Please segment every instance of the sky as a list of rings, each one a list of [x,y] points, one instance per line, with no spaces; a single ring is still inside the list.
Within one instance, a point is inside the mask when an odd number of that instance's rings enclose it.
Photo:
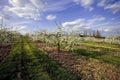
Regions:
[[[51,31],[49,32],[56,30],[58,26],[54,23],[58,22],[56,23],[62,27],[62,29],[63,29],[68,32],[76,31],[82,33],[83,31],[87,31],[89,33],[93,32],[94,30],[98,30],[100,31],[102,36],[116,35],[120,35],[120,0],[0,0],[0,23],[1,25],[3,19],[4,25],[7,25],[7,27],[12,27],[12,30],[16,30],[24,34],[30,32],[38,31],[46,29],[46,30]]]

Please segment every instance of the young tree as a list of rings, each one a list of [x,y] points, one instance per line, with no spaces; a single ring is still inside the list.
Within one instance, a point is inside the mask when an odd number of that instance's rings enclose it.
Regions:
[[[58,53],[60,52],[61,44],[61,39],[63,35],[61,27],[58,27],[57,31],[50,35],[53,36],[55,43],[57,47]]]
[[[73,31],[73,32],[68,35],[69,36],[65,36],[67,37],[67,41],[66,39],[68,45],[65,46],[65,48],[69,51],[73,51],[74,50],[74,46],[77,45],[81,44],[79,42],[80,38],[78,33],[75,31]]]
[[[46,43],[47,35],[48,34],[47,30],[42,30],[40,31],[35,33],[36,37],[36,41],[40,41],[41,42]]]

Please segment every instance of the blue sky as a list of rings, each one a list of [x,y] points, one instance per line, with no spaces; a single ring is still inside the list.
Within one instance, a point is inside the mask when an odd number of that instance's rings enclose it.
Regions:
[[[74,31],[78,31],[81,33],[85,30],[89,32],[89,33],[95,30],[100,30],[100,31],[103,36],[110,35],[120,35],[120,1],[118,0],[0,0],[0,19],[2,19],[3,17],[4,22],[7,26],[8,27],[13,27],[13,30],[17,30],[21,32],[22,33],[26,33],[28,32],[41,30],[45,29],[49,31],[53,31],[57,28],[55,24],[55,21],[60,24],[63,28],[65,30],[69,32]]]

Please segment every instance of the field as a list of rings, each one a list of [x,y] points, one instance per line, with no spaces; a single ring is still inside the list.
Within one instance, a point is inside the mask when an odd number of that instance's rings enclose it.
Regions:
[[[64,67],[70,71],[74,73],[80,77],[82,77],[83,80],[112,80],[119,80],[120,74],[120,50],[118,45],[109,44],[95,43],[92,46],[92,42],[84,42],[82,41],[80,46],[75,46],[73,51],[71,52],[64,49],[62,49],[60,53],[58,53],[57,48],[53,46],[52,47],[42,43],[34,43],[39,49],[44,51],[53,59],[58,62]]]
[[[43,52],[34,47],[32,44],[24,40],[21,40],[20,42],[16,44],[10,53],[6,58],[0,65],[0,79],[3,80],[9,79],[10,80],[62,80],[60,79],[65,80],[79,80],[79,78],[75,75],[69,72],[63,68],[59,66],[59,64],[54,61]]]
[[[0,80],[120,80],[120,0],[0,0]]]
[[[84,40],[88,38],[87,37],[83,37],[83,38],[77,35],[70,35],[62,34],[57,32],[57,33],[52,34],[48,33],[43,33],[36,36],[36,34],[34,35],[35,34],[29,35],[31,34],[23,35],[15,33],[11,34],[15,36],[9,37],[9,35],[2,38],[3,37],[0,38],[1,42],[0,47],[0,80],[7,80],[5,79],[14,80],[119,80],[120,76],[120,44],[113,43],[104,41],[102,41],[106,39],[95,38],[91,37],[90,39],[94,39],[96,41],[90,40]],[[17,36],[14,35],[16,34]]]

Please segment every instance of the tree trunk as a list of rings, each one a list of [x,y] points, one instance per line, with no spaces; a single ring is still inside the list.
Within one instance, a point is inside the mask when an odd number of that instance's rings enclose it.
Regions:
[[[58,53],[60,52],[60,43],[58,41],[57,45]]]
[[[57,45],[58,53],[60,53],[60,42],[58,38],[57,40]]]

